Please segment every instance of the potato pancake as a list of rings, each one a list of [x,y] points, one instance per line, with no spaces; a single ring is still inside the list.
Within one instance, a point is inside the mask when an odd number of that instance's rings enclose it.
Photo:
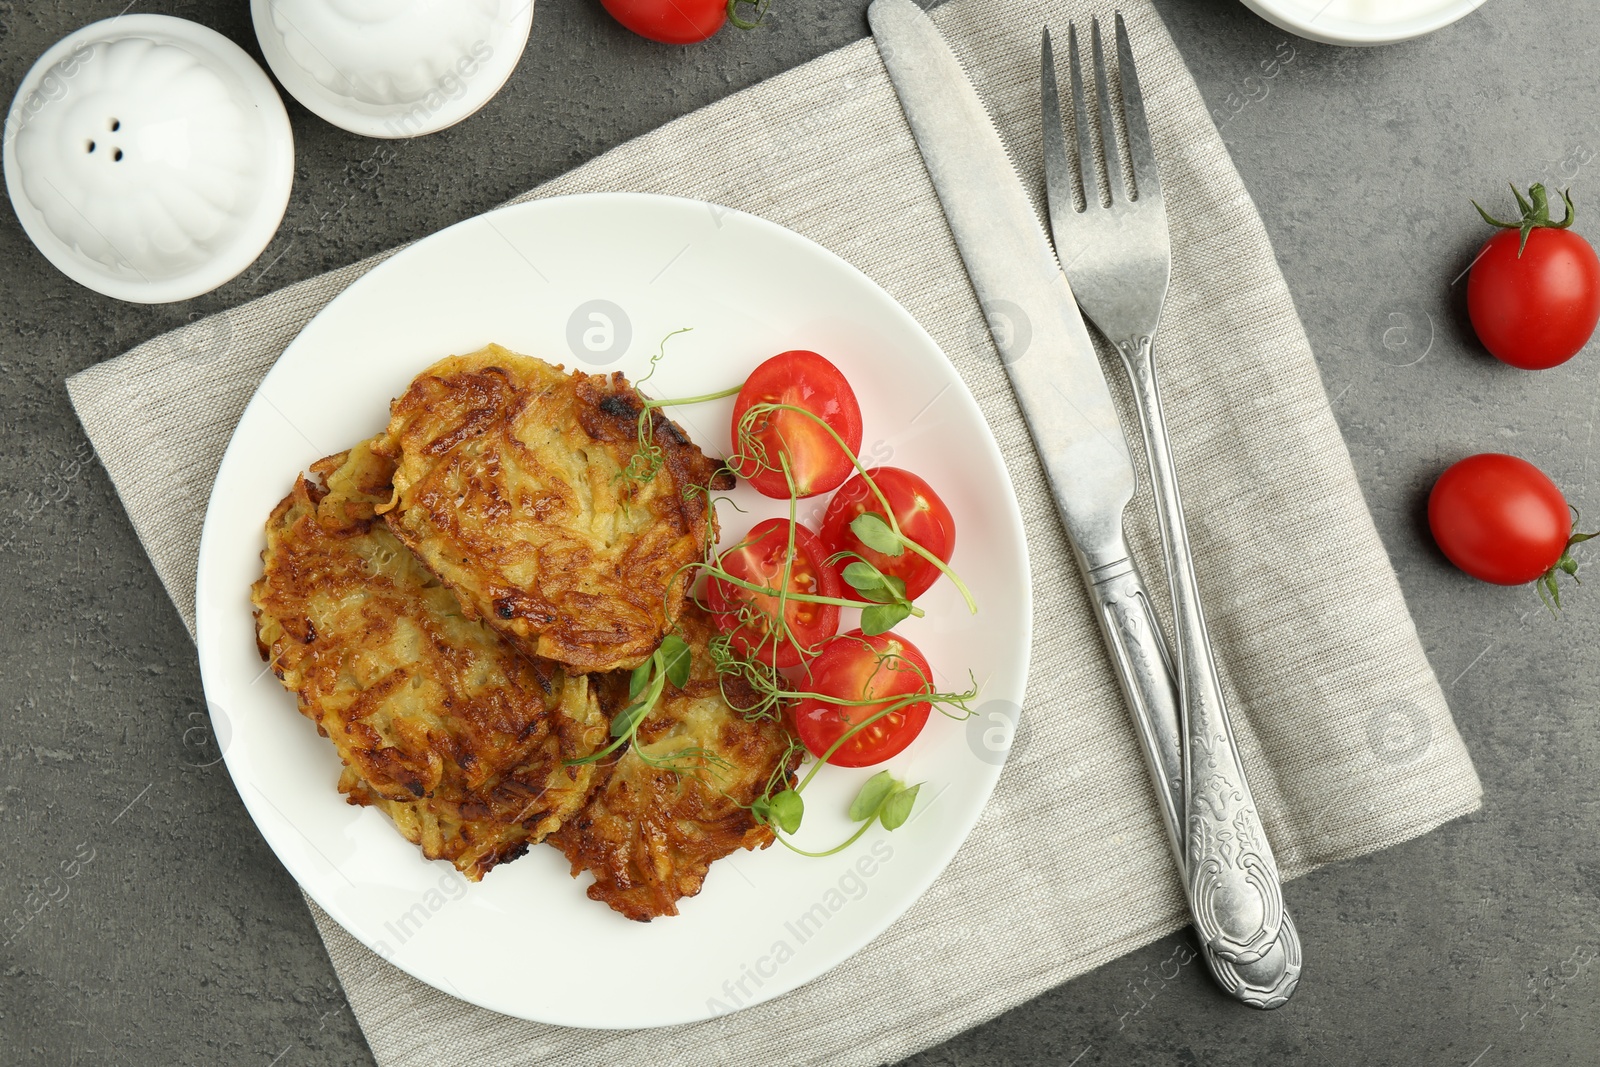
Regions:
[[[429,859],[447,859],[472,881],[538,842],[584,803],[596,773],[592,766],[564,767],[563,760],[589,755],[608,740],[607,722],[584,676],[569,674],[556,663],[523,656],[461,608],[456,599],[396,538],[374,509],[391,498],[393,463],[373,452],[369,442],[313,465],[314,480],[302,478],[267,521],[263,576],[252,587],[260,650],[286,688],[297,695],[300,709],[333,743],[346,767],[338,785],[352,803],[380,806]]]
[[[393,502],[379,509],[396,535],[455,593],[469,616],[482,619],[525,652],[586,672],[634,667],[652,652],[683,605],[692,565],[715,539],[715,516],[706,490],[732,488],[733,476],[695,447],[681,429],[657,411],[651,415],[651,450],[660,461],[635,463],[642,399],[621,375],[568,374],[557,366],[492,345],[474,354],[447,357],[421,373],[392,405],[389,430],[374,448],[396,462]]]
[[[667,683],[660,701],[638,729],[638,745],[604,767],[602,778],[588,804],[546,840],[567,856],[574,876],[587,869],[596,876],[587,896],[636,921],[677,914],[676,901],[699,892],[711,863],[740,849],[766,848],[775,840],[771,830],[753,819],[747,806],[762,794],[781,763],[790,785],[801,754],[782,721],[748,720],[728,703],[753,707],[757,696],[741,681],[727,680],[726,700],[706,644],[716,631],[707,614],[690,600],[675,629],[692,647],[692,673],[684,689]],[[594,679],[608,715],[619,713],[628,703],[628,675],[619,673]],[[686,770],[682,773],[646,763],[643,753]],[[678,755],[695,748],[715,758]]]

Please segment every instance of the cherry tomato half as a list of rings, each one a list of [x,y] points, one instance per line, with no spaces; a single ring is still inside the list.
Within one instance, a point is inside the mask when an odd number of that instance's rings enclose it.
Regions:
[[[689,44],[705,40],[715,34],[727,19],[727,5],[725,0],[601,0],[602,5],[622,25],[635,33],[654,41],[670,44]]]
[[[730,462],[736,474],[765,496],[787,499],[791,495],[779,461],[780,452],[786,457],[798,497],[806,497],[830,491],[840,485],[855,469],[851,458],[816,420],[794,411],[775,411],[756,416],[746,435],[741,435],[741,425],[749,409],[758,404],[785,404],[802,408],[820,418],[854,453],[860,450],[862,435],[861,413],[855,394],[839,370],[825,358],[811,351],[787,351],[765,361],[752,372],[737,396],[731,420],[735,455]]]
[[[833,700],[804,697],[795,704],[792,714],[798,734],[811,753],[820,758],[851,728],[870,719],[897,699],[913,694],[934,692],[927,660],[912,643],[891,632],[869,637],[858,629],[829,641],[797,685],[802,690],[823,694]],[[922,700],[891,711],[851,736],[826,761],[844,767],[862,767],[880,763],[902,752],[920,733],[927,722],[931,704]],[[872,700],[872,704],[854,705],[834,702]]]
[[[905,580],[907,597],[914,600],[936,582],[942,572],[932,563],[908,548],[899,557],[889,556],[865,546],[849,527],[862,513],[871,513],[887,520],[884,506],[860,474],[844,484],[831,500],[821,523],[820,536],[829,554],[850,553],[834,565],[841,570],[857,555],[876,566],[883,574]],[[927,482],[914,473],[895,467],[879,467],[867,471],[893,511],[902,533],[945,563],[953,554],[956,530],[952,514]],[[846,584],[843,595],[852,599],[862,599]]]
[[[1436,542],[1451,562],[1470,575],[1483,581],[1504,585],[1517,585],[1537,580],[1560,560],[1567,548],[1572,526],[1571,514],[1561,491],[1541,470],[1520,458],[1494,453],[1473,455],[1452,465],[1438,479],[1430,494],[1428,506],[1429,524]]]
[[[824,641],[838,632],[840,610],[839,606],[784,599],[782,628],[777,625],[778,596],[742,588],[714,575],[708,582],[707,600],[719,631],[729,636],[737,653],[777,667],[791,667],[819,651]],[[720,556],[720,567],[735,578],[770,589],[830,597],[840,597],[839,577],[825,565],[826,554],[817,535],[802,524],[771,518],[755,525],[740,543]],[[793,532],[793,555],[788,551],[791,527]],[[789,562],[787,582],[783,578],[786,558]]]
[[[1524,369],[1545,369],[1564,363],[1584,347],[1600,322],[1600,260],[1587,240],[1572,231],[1541,226],[1532,229],[1519,258],[1520,231],[1505,229],[1489,239],[1472,266],[1467,289],[1468,312],[1475,331],[1491,354],[1505,363]]]

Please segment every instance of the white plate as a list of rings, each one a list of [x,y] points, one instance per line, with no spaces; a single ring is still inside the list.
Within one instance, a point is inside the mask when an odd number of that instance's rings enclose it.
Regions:
[[[1242,0],[1255,12],[1281,28],[1315,41],[1343,45],[1372,46],[1412,39],[1433,32],[1457,21],[1481,6],[1486,0]]]
[[[1000,452],[968,390],[926,332],[880,288],[836,256],[776,224],[701,202],[631,194],[601,194],[535,201],[463,222],[395,255],[331,302],[286,350],[246,410],[221,465],[204,526],[198,574],[197,619],[204,686],[230,772],[262,835],[303,888],[355,937],[417,978],[462,999],[514,1016],[577,1027],[620,1028],[684,1023],[766,1000],[817,977],[858,951],[916,901],[949,861],[979,815],[998,776],[1007,732],[1022,704],[1031,626],[1029,574],[1021,518]],[[263,666],[255,647],[247,587],[259,576],[264,518],[306,466],[383,428],[390,399],[434,359],[494,342],[571,366],[641,374],[662,336],[685,325],[646,391],[658,396],[688,396],[736,384],[762,359],[791,347],[819,350],[843,369],[859,394],[865,422],[864,458],[923,473],[953,509],[959,532],[954,563],[975,593],[982,613],[970,617],[947,580],[923,597],[929,615],[896,628],[925,652],[943,688],[965,688],[969,669],[981,685],[982,718],[962,723],[935,713],[921,738],[888,766],[905,780],[926,782],[912,822],[891,834],[876,828],[850,850],[824,860],[801,858],[780,846],[719,861],[679,916],[634,924],[588,898],[556,849],[542,846],[471,886],[445,862],[427,862],[378,811],[349,807],[335,790],[338,758]],[[802,845],[827,848],[848,836],[847,802],[872,770],[826,768],[808,790]],[[727,454],[732,400],[670,411],[710,453]],[[748,518],[723,508],[726,539],[787,505],[737,489]],[[803,501],[802,517],[811,518],[821,505]]]

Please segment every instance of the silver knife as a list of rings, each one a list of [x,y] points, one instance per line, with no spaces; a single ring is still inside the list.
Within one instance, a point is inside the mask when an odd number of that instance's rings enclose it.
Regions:
[[[1175,677],[1151,602],[1123,537],[1122,516],[1137,484],[1127,442],[1096,353],[1070,287],[984,105],[932,21],[912,0],[874,0],[868,13],[872,31],[997,344],[1096,609],[1096,617],[1133,716],[1180,870],[1185,865],[1180,817],[1184,785]],[[1280,949],[1263,942],[1263,959],[1242,967],[1206,953],[1220,984],[1239,999],[1264,1007],[1285,1001],[1300,973],[1298,940]]]

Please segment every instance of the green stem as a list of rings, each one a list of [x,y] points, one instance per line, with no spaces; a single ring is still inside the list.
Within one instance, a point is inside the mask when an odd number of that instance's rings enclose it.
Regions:
[[[795,788],[796,793],[802,792],[816,774],[839,749],[859,732],[885,716],[913,704],[928,700],[930,694],[917,693],[905,696],[889,704],[843,733],[826,751]],[[858,706],[862,703],[876,703],[876,701],[848,702],[838,701],[831,698],[824,698],[827,702],[847,706]]]
[[[742,589],[780,598],[780,602],[785,599],[809,603],[836,605],[849,608],[861,608],[864,602],[811,594],[807,594],[774,589],[736,578],[719,568],[706,568],[718,580]],[[911,611],[915,617],[924,617],[926,612],[912,604]]]
[[[786,404],[761,404],[752,406],[741,421],[741,432],[748,434],[746,423],[753,422],[752,413],[784,410],[794,412],[809,418],[820,426],[830,435],[877,498],[884,509],[889,524],[896,534],[903,537],[893,510],[886,498],[852,449],[826,421],[804,407]]]
[[[875,496],[883,510],[883,517],[895,535],[908,547],[933,564],[956,585],[972,614],[977,614],[978,608],[975,599],[966,585],[948,564],[905,535],[900,526],[894,509],[858,457],[833,428],[813,412],[797,405],[781,404],[753,405],[741,422],[741,433],[748,434],[747,423],[751,422],[750,413],[782,410],[795,412],[811,419],[825,430],[849,459],[857,473]],[[793,501],[793,487],[791,479],[791,501]],[[780,462],[785,455],[780,451]]]
[[[826,851],[816,852],[801,849],[791,843],[774,829],[774,835],[777,840],[792,851],[805,856],[815,858],[823,858],[842,851],[859,840],[876,821],[875,817],[868,820],[849,838],[839,845]]]
[[[680,406],[713,401],[737,395],[743,386],[736,386],[721,391],[684,398],[658,399],[645,399],[645,403],[648,408],[653,408],[671,406]]]
[[[978,609],[975,599],[965,584],[948,564],[916,542],[901,535],[902,543],[931,563],[950,579],[964,598],[971,614],[978,614]]]
[[[599,761],[619,748],[627,739],[626,735],[616,739],[604,749],[585,757],[570,759],[563,761],[563,766],[578,766]]]

